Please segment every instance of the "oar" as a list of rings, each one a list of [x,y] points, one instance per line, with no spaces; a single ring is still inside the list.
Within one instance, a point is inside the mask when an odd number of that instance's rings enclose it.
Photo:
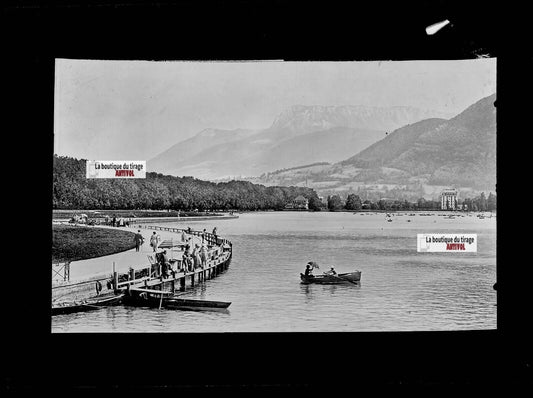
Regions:
[[[159,309],[158,307],[159,311],[161,308],[163,296],[163,293],[161,293],[160,298]]]

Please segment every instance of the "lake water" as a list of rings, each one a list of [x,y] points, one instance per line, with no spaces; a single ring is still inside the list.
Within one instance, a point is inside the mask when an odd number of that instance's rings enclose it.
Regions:
[[[410,216],[411,212],[394,214],[390,223],[382,213],[348,213],[267,212],[243,214],[238,219],[218,220],[218,234],[233,241],[233,258],[228,270],[220,276],[194,288],[186,297],[233,302],[227,312],[198,312],[132,308],[117,306],[91,312],[56,316],[52,317],[52,332],[318,332],[475,330],[496,328],[496,293],[493,288],[496,278],[496,217],[480,219],[473,215],[448,219],[441,213]],[[474,233],[478,235],[477,253],[417,253],[417,233]],[[321,266],[315,273],[325,271],[332,264],[339,273],[360,270],[362,274],[360,285],[302,285],[299,276],[308,261],[315,261]],[[165,223],[160,225],[211,231],[215,225],[214,220],[185,223]]]

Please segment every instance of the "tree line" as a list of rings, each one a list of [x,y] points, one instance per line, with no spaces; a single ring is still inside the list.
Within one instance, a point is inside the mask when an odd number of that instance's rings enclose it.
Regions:
[[[377,201],[366,200],[362,201],[358,195],[350,193],[344,201],[339,195],[328,195],[326,208],[331,211],[348,210],[356,211],[365,209],[372,210],[441,210],[441,201],[429,200],[422,198],[415,202],[404,200],[391,200],[381,199]],[[495,194],[489,193],[488,198],[483,191],[482,193],[476,197],[459,200],[458,203],[462,209],[469,211],[492,211],[496,210],[497,198]]]
[[[304,187],[285,187],[279,186],[267,187],[245,181],[233,181],[216,183],[196,179],[192,177],[178,177],[147,171],[145,179],[86,179],[86,160],[63,156],[54,155],[53,164],[53,209],[144,209],[161,210],[166,209],[190,211],[227,210],[281,210],[300,195],[309,200],[309,210],[319,210],[322,203],[313,189]]]

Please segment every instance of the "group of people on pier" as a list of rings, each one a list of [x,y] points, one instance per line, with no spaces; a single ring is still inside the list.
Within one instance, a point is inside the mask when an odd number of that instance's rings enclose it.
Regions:
[[[206,268],[208,259],[208,254],[207,243],[203,241],[202,245],[196,243],[195,245],[192,241],[192,238],[189,238],[186,243],[182,257],[182,266],[187,271],[191,272],[198,268]]]
[[[201,233],[197,234],[201,242],[194,242],[191,229],[189,226],[188,230],[183,230],[181,234],[181,244],[178,244],[183,250],[181,261],[174,259],[170,259],[166,250],[159,247],[162,242],[161,236],[154,231],[149,240],[153,253],[155,261],[152,267],[153,274],[157,276],[169,277],[171,276],[175,277],[176,272],[194,272],[197,268],[207,268],[209,258],[215,259],[219,253],[219,249],[216,245],[211,252],[208,249],[208,241],[206,229]],[[145,241],[139,229],[135,235],[136,251],[140,251],[140,248]],[[215,226],[213,233],[216,237],[217,230]]]

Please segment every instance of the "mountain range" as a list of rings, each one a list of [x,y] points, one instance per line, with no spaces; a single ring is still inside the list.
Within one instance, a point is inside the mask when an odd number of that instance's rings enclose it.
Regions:
[[[192,138],[179,142],[150,160],[147,165],[150,171],[179,176],[189,175],[201,179],[212,180],[251,177],[279,169],[319,162],[339,162],[363,150],[384,137],[386,133],[405,125],[429,118],[450,116],[440,112],[404,106],[386,107],[346,106],[313,106],[295,105],[280,113],[275,119],[270,127],[259,130],[239,129],[235,130],[207,129],[200,132]]]
[[[323,195],[338,193],[355,192],[375,199],[384,196],[406,199],[421,197],[434,197],[442,188],[455,187],[464,193],[482,191],[494,191],[496,182],[496,109],[494,105],[497,96],[494,94],[478,101],[453,118],[429,118],[400,127],[366,148],[343,160],[329,164],[313,165],[266,173],[249,181],[270,185],[303,185],[313,188]]]

